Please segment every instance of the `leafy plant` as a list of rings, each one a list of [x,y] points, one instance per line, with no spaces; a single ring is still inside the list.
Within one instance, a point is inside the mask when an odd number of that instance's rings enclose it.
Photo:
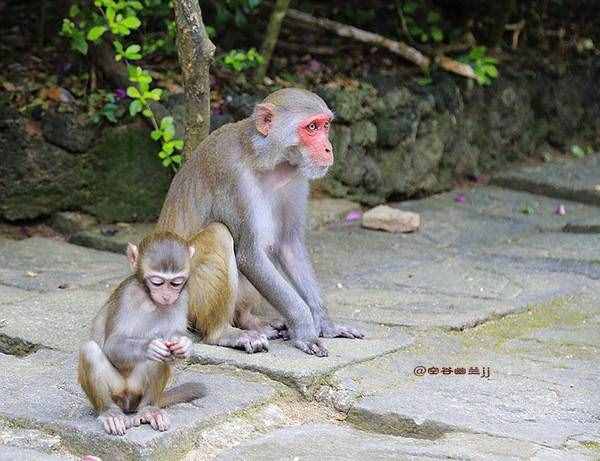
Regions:
[[[227,54],[222,57],[222,62],[224,66],[236,72],[242,72],[248,69],[256,67],[262,63],[264,59],[258,51],[254,48],[250,48],[246,53],[242,50],[230,50]]]
[[[481,85],[487,85],[491,84],[492,80],[498,77],[498,71],[496,65],[499,62],[495,59],[486,55],[487,48],[482,46],[472,48],[468,54],[461,56],[458,60],[464,63],[468,64],[472,67],[477,79],[477,82]]]
[[[570,150],[571,150],[572,155],[577,158],[582,158],[593,153],[593,150],[591,146],[587,146],[586,148],[583,148],[578,145],[572,145]]]
[[[441,27],[441,14],[436,10],[432,9],[428,9],[422,0],[406,1],[405,2],[397,1],[396,6],[402,24],[402,28],[408,36],[410,40],[419,40],[424,43],[432,41],[438,43],[443,41],[445,37],[444,32]]]
[[[239,28],[248,24],[248,16],[253,13],[262,2],[262,0],[222,0],[217,2],[209,2],[215,4],[216,8],[216,25],[219,30],[226,30],[226,26],[233,25]]]
[[[128,62],[142,59],[143,55],[142,45],[135,43],[124,43],[124,38],[130,35],[142,25],[138,15],[145,7],[139,0],[94,0],[95,11],[81,10],[76,4],[72,6],[69,12],[70,19],[63,19],[62,34],[70,39],[72,48],[85,55],[88,51],[88,42],[96,43],[109,31],[115,38],[112,42],[115,53],[115,60],[126,62],[129,81],[133,84],[127,88],[126,93],[131,99],[129,106],[129,113],[133,117],[139,114],[149,118],[154,128],[151,138],[162,143],[159,157],[163,165],[177,168],[183,160],[181,155],[176,152],[183,148],[183,140],[174,139],[175,130],[172,117],[165,117],[158,122],[150,104],[160,100],[162,93],[161,88],[151,88],[152,78],[149,73],[138,66],[133,66]],[[117,122],[117,105],[114,96],[106,96],[106,101],[97,115],[97,120],[103,117],[113,123]],[[144,0],[147,8],[161,8],[170,3],[159,0]],[[170,33],[175,34],[174,22]]]
[[[118,119],[124,115],[125,111],[123,106],[118,104],[115,94],[101,90],[90,95],[89,102],[91,119],[95,123],[100,123],[103,118],[114,124],[118,123]]]

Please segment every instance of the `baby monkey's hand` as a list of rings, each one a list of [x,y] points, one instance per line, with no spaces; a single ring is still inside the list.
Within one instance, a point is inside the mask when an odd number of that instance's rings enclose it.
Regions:
[[[165,344],[174,358],[186,359],[190,357],[192,348],[192,341],[186,336],[181,336],[165,341]]]
[[[172,354],[170,350],[168,345],[169,341],[166,341],[160,338],[156,338],[150,342],[146,351],[146,356],[149,360],[166,362],[173,360]]]

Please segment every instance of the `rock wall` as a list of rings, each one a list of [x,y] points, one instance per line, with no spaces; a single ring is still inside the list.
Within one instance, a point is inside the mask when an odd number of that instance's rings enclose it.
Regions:
[[[83,123],[75,115],[67,113],[47,113],[41,121],[41,127],[10,108],[0,106],[0,218],[12,221],[33,219],[48,216],[57,211],[66,210],[87,211],[105,222],[145,220],[154,219],[158,215],[173,173],[161,165],[157,158],[157,145],[149,138],[149,130],[143,125],[132,125],[106,128],[100,132],[95,126]]]
[[[375,75],[353,87],[316,89],[336,112],[332,133],[336,161],[330,173],[321,183],[321,187],[335,197],[345,197],[371,205],[390,200],[426,195],[449,189],[458,178],[474,178],[501,170],[509,163],[531,157],[541,158],[543,151],[557,149],[567,152],[573,143],[584,147],[598,144],[600,131],[600,59],[596,58],[551,71],[514,64],[501,66],[501,77],[489,87],[480,87],[443,73],[436,74],[433,85],[424,86],[399,80],[398,76]],[[101,129],[70,113],[46,113],[38,126],[10,108],[0,105],[0,219],[19,220],[44,217],[60,210],[79,210],[89,212],[105,222],[151,220],[158,215],[172,175],[156,158],[157,145],[150,140],[148,127],[139,124]],[[250,114],[255,103],[265,95],[250,88],[230,90],[223,107],[212,117],[213,128]],[[174,96],[165,102],[180,127],[183,114],[181,97]]]
[[[531,157],[541,158],[544,151],[556,149],[567,152],[572,144],[587,145],[598,144],[600,131],[600,90],[597,85],[600,75],[600,60],[576,65],[559,75],[540,70],[535,72],[517,71],[503,67],[503,76],[490,87],[477,87],[446,75],[430,86],[421,87],[415,84],[389,83],[389,79],[375,78],[352,89],[322,90],[321,94],[336,111],[336,120],[332,134],[336,163],[323,185],[334,196],[347,197],[372,205],[393,198],[404,198],[431,194],[450,188],[458,178],[474,178],[501,170],[509,163]]]

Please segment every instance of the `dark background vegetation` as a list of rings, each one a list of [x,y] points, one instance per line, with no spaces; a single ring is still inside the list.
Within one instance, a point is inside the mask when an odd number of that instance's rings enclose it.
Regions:
[[[254,78],[273,3],[259,0],[201,0],[204,22],[217,49],[211,72],[212,128],[248,115],[255,102],[271,91],[284,86],[301,86],[320,93],[336,111],[337,122],[332,133],[337,162],[330,175],[316,186],[315,192],[354,199],[366,205],[432,194],[460,184],[481,182],[513,162],[536,162],[585,156],[598,146],[600,103],[600,57],[600,4],[594,0],[490,1],[460,0],[416,1],[292,1],[289,7],[319,18],[327,18],[406,43],[431,58],[443,55],[481,71],[485,65],[478,55],[490,60],[492,68],[482,80],[467,78],[434,65],[428,71],[374,44],[342,37],[329,30],[285,19],[265,79]],[[155,219],[176,164],[164,165],[158,154],[162,146],[149,137],[153,128],[143,116],[130,116],[126,80],[107,42],[90,43],[85,55],[73,49],[73,39],[63,32],[63,19],[71,17],[74,23],[89,20],[95,2],[80,0],[0,1],[0,90],[0,220],[20,223],[47,218],[62,210],[84,211],[106,222]],[[156,109],[157,119],[173,117],[175,139],[183,138],[183,90],[175,40],[174,12],[168,0],[143,0],[137,15],[142,23],[125,41],[140,44],[142,59],[134,61],[153,77],[153,85],[163,90]],[[80,15],[72,14],[76,4]]]

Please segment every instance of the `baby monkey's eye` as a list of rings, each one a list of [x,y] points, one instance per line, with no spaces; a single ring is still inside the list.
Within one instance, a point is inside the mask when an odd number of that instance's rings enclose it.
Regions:
[[[156,277],[153,277],[149,279],[151,284],[155,286],[160,286],[164,284],[164,280],[160,278]]]
[[[173,287],[178,287],[184,284],[186,279],[184,278],[178,278],[174,279],[170,282]]]

